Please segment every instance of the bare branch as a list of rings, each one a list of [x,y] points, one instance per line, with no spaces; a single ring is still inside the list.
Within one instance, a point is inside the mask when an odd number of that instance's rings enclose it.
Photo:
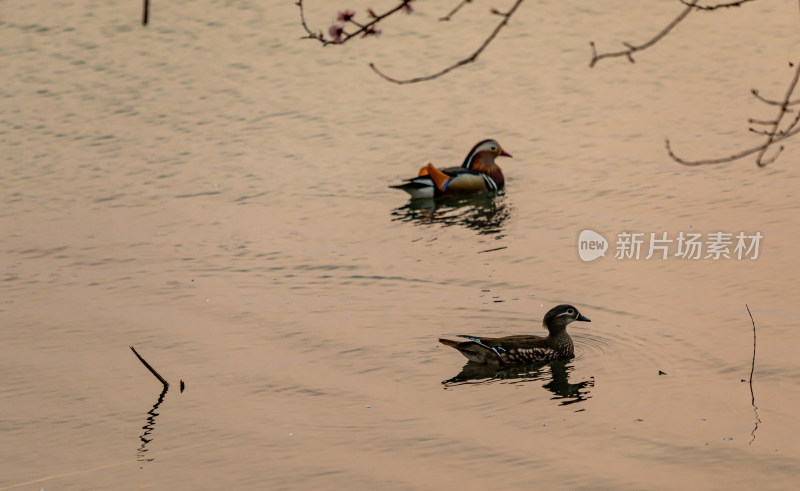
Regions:
[[[409,3],[414,0],[402,0],[398,5],[379,15],[370,12],[372,20],[365,24],[361,24],[349,19],[347,21],[359,28],[355,31],[350,33],[344,32],[344,26],[341,26],[340,38],[335,38],[328,41],[321,32],[317,33],[313,32],[308,26],[304,14],[303,0],[297,0],[296,4],[300,11],[301,25],[308,34],[302,39],[316,39],[325,46],[332,44],[342,44],[359,35],[367,35],[375,33],[375,25],[383,19],[403,9],[410,9]]]
[[[737,1],[729,2],[706,6],[700,5],[691,4],[691,6],[697,10],[710,11],[716,10],[722,8],[726,8],[739,7],[743,4],[753,1],[754,0],[739,0]],[[690,3],[684,0],[680,0],[682,4],[689,6]]]
[[[682,165],[693,166],[724,163],[728,163],[756,153],[756,162],[758,166],[763,167],[776,161],[784,149],[783,145],[779,145],[774,155],[766,158],[766,152],[776,144],[788,138],[800,133],[800,113],[797,114],[789,124],[781,129],[781,125],[786,115],[790,113],[789,106],[796,102],[791,100],[800,78],[800,63],[791,66],[796,67],[792,78],[787,88],[783,101],[772,101],[761,98],[756,90],[751,91],[755,96],[767,104],[779,106],[779,112],[773,120],[763,120],[749,119],[749,123],[768,127],[762,130],[757,130],[751,127],[747,129],[751,132],[765,137],[765,141],[761,144],[732,155],[726,157],[691,161],[679,157],[673,152],[669,140],[665,140],[667,151],[671,158]]]
[[[774,120],[759,120],[751,118],[747,120],[749,121],[748,122],[752,124],[769,125],[773,125],[777,122]]]
[[[488,37],[484,41],[477,50],[468,57],[457,62],[434,74],[403,80],[391,77],[385,74],[376,67],[374,63],[369,64],[370,68],[381,77],[390,82],[398,84],[408,84],[431,80],[439,77],[459,67],[475,61],[486,48],[494,39],[503,27],[507,25],[509,20],[514,14],[524,0],[515,0],[515,2],[508,12],[502,13],[496,13],[503,18]]]
[[[700,0],[692,0],[686,3],[687,7],[663,29],[652,38],[646,42],[640,45],[635,45],[625,42],[621,43],[628,49],[620,51],[598,54],[594,41],[590,42],[592,53],[592,58],[590,62],[590,68],[594,67],[597,62],[604,58],[619,57],[625,56],[631,63],[634,63],[633,53],[649,48],[655,44],[669,33],[673,28],[687,17],[694,9],[696,4]]]
[[[304,36],[304,38],[309,39],[316,39],[323,43],[323,45],[326,44],[323,36],[321,32],[317,33],[312,32],[308,26],[304,15],[303,0],[297,0],[296,5],[298,6],[300,13],[300,17],[302,26],[308,34],[307,36]]]
[[[799,111],[792,123],[785,129],[780,132],[783,133],[795,129],[800,121],[800,113]]]
[[[746,308],[749,315],[750,316],[753,329],[753,355],[751,363],[751,370],[749,380],[749,384],[751,395],[751,402],[755,415],[756,421],[753,429],[751,433],[752,438],[749,444],[752,444],[755,438],[755,434],[761,421],[758,415],[758,408],[755,403],[755,399],[753,387],[753,378],[756,353],[756,328],[753,317],[748,305],[746,303]]]
[[[440,21],[447,21],[451,20],[452,16],[456,14],[465,4],[470,3],[473,1],[471,0],[461,0],[461,2],[452,10],[445,16],[438,19]]]
[[[783,101],[779,101],[771,100],[767,99],[760,95],[759,91],[756,89],[751,89],[751,92],[757,99],[766,104],[780,106],[785,103]],[[800,104],[800,98],[795,100],[786,102],[788,106]]]
[[[754,366],[756,350],[756,328],[753,317],[748,305],[746,303],[746,308],[750,317],[753,328],[753,339],[754,337],[753,345],[754,349],[753,350],[753,356],[751,364],[751,371],[749,381],[751,388],[751,394],[753,393],[752,388],[752,383],[754,370]],[[752,397],[752,401],[754,404],[754,397]]]
[[[800,120],[800,111],[798,111],[794,119],[791,124],[790,124],[782,131],[790,131],[790,130],[795,128]],[[793,111],[789,109],[786,109],[786,113],[792,113]],[[786,104],[787,108],[791,103],[792,102],[788,101],[787,100]]]
[[[758,165],[763,167],[776,161],[777,159],[783,151],[785,147],[781,144],[775,154],[771,158],[765,159],[764,155],[769,148],[766,148],[760,153],[757,161]]]
[[[791,81],[787,89],[783,102],[780,106],[779,111],[772,129],[774,134],[768,135],[764,148],[761,150],[756,159],[757,164],[762,167],[770,163],[774,162],[778,155],[768,160],[764,160],[764,156],[768,148],[778,138],[783,139],[792,132],[796,130],[796,122],[790,125],[788,129],[779,133],[779,128],[780,124],[787,112],[788,105],[800,78],[800,64],[798,64]],[[784,148],[782,146],[778,153]]]
[[[692,161],[678,157],[673,151],[669,139],[666,140],[666,145],[667,151],[670,157],[677,162],[683,165],[690,166],[695,166],[715,164],[728,163],[765,150],[772,144],[779,142],[796,134],[800,133],[800,128],[796,128],[780,136],[775,136],[769,144],[765,143],[761,145],[747,149],[741,152],[725,157],[713,159],[708,159]]]

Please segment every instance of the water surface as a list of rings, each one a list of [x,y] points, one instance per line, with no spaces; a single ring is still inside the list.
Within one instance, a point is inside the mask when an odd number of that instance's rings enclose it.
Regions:
[[[790,141],[778,162],[762,170],[748,160],[720,167],[682,168],[668,158],[662,143],[667,136],[686,157],[724,156],[752,143],[746,118],[773,116],[748,94],[753,87],[778,98],[788,82],[798,19],[796,7],[757,3],[691,18],[632,64],[618,58],[588,69],[590,39],[603,50],[646,39],[677,13],[671,1],[652,6],[616,1],[595,7],[528,1],[478,62],[431,83],[399,87],[380,80],[366,66],[372,60],[397,77],[430,73],[464,56],[495,19],[478,3],[446,26],[435,22],[450,6],[418,5],[418,14],[386,23],[381,38],[325,49],[302,39],[294,2],[152,2],[151,26],[141,28],[137,2],[49,2],[3,2],[0,29],[2,166],[0,332],[3,409],[0,413],[0,489],[404,489],[567,488],[660,489],[794,486],[799,464],[798,316],[794,304],[798,258],[798,146]],[[542,334],[541,319],[550,306],[572,302],[594,322],[570,328],[577,346],[575,359],[497,373],[475,370],[456,352],[435,342],[438,336]],[[414,203],[388,185],[410,176],[423,164],[456,165],[475,142],[492,136],[515,158],[500,160],[508,185],[502,196],[465,202]],[[758,260],[616,260],[613,241],[622,232],[759,232],[764,236]],[[596,230],[613,243],[607,256],[587,264],[578,258],[577,236],[584,229]],[[309,22],[325,29],[338,9],[368,6],[309,2]],[[129,350],[131,344],[173,384],[166,393]],[[749,383],[754,333],[744,304],[749,304],[759,329],[752,401]]]

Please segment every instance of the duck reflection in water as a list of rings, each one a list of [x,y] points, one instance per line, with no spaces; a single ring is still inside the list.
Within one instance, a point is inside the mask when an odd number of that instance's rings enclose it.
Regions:
[[[466,363],[459,374],[441,383],[447,388],[462,385],[486,384],[501,381],[508,383],[524,383],[536,381],[548,381],[542,387],[554,394],[553,400],[560,400],[560,405],[567,405],[577,403],[590,398],[590,388],[594,386],[594,378],[576,383],[570,383],[569,374],[574,368],[569,360],[552,360],[530,364],[500,367],[477,363],[472,361]]]
[[[500,234],[511,213],[511,209],[504,194],[499,194],[482,194],[469,197],[426,199],[412,199],[406,204],[392,211],[392,221],[410,222],[421,225],[461,226],[473,230],[482,235]]]

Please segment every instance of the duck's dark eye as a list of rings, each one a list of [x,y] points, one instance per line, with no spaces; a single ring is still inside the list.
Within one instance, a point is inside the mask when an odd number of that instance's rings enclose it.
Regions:
[[[494,146],[492,146],[491,149],[491,151],[495,151],[498,149]]]
[[[572,309],[568,309],[567,312],[567,313],[571,315],[575,313],[576,312]]]

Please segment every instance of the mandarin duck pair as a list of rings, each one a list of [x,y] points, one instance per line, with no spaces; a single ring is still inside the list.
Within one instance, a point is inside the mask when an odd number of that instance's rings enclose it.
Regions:
[[[419,171],[418,176],[407,180],[402,184],[389,186],[408,192],[412,198],[430,198],[464,196],[482,193],[493,193],[503,189],[505,181],[502,171],[495,162],[495,158],[501,156],[512,157],[504,151],[496,140],[488,139],[477,143],[468,154],[460,167],[449,167],[440,169],[429,163]]]
[[[574,343],[565,328],[573,321],[591,322],[571,305],[563,304],[553,308],[544,315],[543,324],[548,331],[547,337],[531,335],[516,335],[497,338],[458,335],[468,341],[456,341],[439,338],[440,343],[457,350],[471,361],[476,363],[500,366],[570,358],[574,357]],[[468,154],[461,166],[440,169],[429,163],[421,169],[418,176],[407,180],[402,184],[389,186],[408,192],[412,198],[430,198],[463,196],[481,193],[492,193],[503,189],[505,181],[502,171],[494,159],[501,156],[511,157],[496,140],[488,139],[477,143]]]

